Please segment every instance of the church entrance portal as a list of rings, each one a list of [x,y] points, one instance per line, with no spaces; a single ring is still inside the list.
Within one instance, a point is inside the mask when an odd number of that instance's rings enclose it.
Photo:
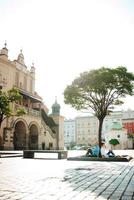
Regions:
[[[34,150],[34,149],[38,149],[38,130],[37,126],[33,124],[33,126],[32,124],[30,128],[29,139],[29,149]]]
[[[18,121],[15,126],[14,139],[14,150],[21,150],[26,149],[26,129],[25,125],[22,121]]]

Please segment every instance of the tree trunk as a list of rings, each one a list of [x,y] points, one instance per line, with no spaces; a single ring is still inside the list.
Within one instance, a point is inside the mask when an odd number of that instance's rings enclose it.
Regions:
[[[0,127],[1,129],[2,120],[1,116],[0,119]]]
[[[102,131],[103,119],[99,119],[99,136],[98,134],[99,147],[101,148],[102,135]],[[100,152],[99,157],[101,157],[101,153]]]
[[[2,130],[1,126],[2,124],[3,115],[0,115],[0,150],[3,150],[3,143]]]
[[[2,133],[2,129],[0,127],[0,150],[3,150],[3,142]]]
[[[2,124],[4,118],[4,114],[2,113],[0,113],[0,129]]]

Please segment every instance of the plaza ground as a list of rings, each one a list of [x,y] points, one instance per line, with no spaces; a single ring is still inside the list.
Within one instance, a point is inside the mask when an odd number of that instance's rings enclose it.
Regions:
[[[134,159],[129,162],[104,162],[82,161],[57,160],[57,158],[46,154],[44,159],[42,155],[36,155],[36,159],[24,159],[20,157],[8,158],[0,158],[0,200],[95,200],[93,199],[100,200],[112,199],[115,200],[134,200]],[[68,156],[72,156],[84,154],[86,152],[80,151],[71,151]],[[125,154],[134,155],[134,150],[129,151],[121,151],[115,152],[118,154]],[[49,156],[49,158],[45,157]]]

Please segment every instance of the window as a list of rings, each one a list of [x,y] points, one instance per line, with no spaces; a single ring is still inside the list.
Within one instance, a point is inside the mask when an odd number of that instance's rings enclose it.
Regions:
[[[31,135],[31,143],[36,144],[37,142],[37,135]]]
[[[19,72],[16,72],[15,81],[15,85],[18,86],[19,82]]]
[[[22,88],[22,82],[20,82],[20,88]]]
[[[29,89],[30,87],[30,92],[33,92],[33,82],[34,81],[30,80],[30,85]]]
[[[24,76],[24,89],[27,90],[27,78],[28,77]]]

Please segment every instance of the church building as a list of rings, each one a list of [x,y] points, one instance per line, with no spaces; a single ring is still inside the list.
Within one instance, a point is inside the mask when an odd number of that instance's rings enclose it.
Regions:
[[[63,138],[64,130],[63,131],[64,118],[60,114],[60,106],[56,100],[52,107],[52,114],[48,116],[48,108],[44,105],[43,100],[38,94],[35,90],[35,68],[33,63],[29,70],[25,63],[24,56],[21,50],[18,56],[14,61],[10,61],[8,57],[8,51],[6,43],[4,47],[0,50],[0,89],[3,91],[7,91],[13,88],[13,87],[17,88],[22,96],[22,100],[18,103],[13,105],[15,109],[22,107],[26,110],[26,114],[20,117],[15,116],[7,118],[2,122],[2,126],[0,130],[0,148],[6,150],[13,150],[36,149],[64,149],[64,142]]]

